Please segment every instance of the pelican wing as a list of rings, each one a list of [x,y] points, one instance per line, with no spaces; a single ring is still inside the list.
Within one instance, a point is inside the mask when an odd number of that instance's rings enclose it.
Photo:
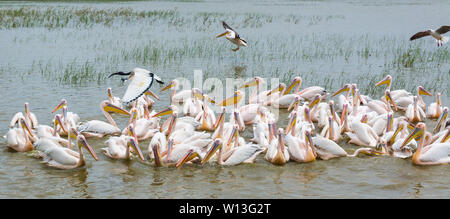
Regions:
[[[235,32],[237,31],[235,31],[228,25],[223,21],[222,20],[222,24],[225,29],[228,29],[233,31]]]
[[[441,26],[440,28],[436,30],[436,33],[441,34],[448,33],[446,32],[450,31],[450,26]]]
[[[135,100],[145,93],[151,86],[153,82],[154,78],[149,75],[151,74],[136,74],[131,82],[128,87],[122,99],[123,102],[127,104],[128,103]]]
[[[411,41],[416,39],[424,37],[429,35],[431,34],[427,31],[421,31],[423,32],[419,32],[413,35],[410,39]]]
[[[101,121],[97,120],[93,120],[86,122],[78,126],[78,131],[81,132],[90,132],[104,134],[116,134],[120,133],[121,130],[118,128],[106,122]]]
[[[252,156],[252,155],[260,150],[261,150],[259,146],[255,144],[246,144],[248,145],[241,146],[236,148],[233,153],[224,163],[224,165],[236,165],[242,163]]]

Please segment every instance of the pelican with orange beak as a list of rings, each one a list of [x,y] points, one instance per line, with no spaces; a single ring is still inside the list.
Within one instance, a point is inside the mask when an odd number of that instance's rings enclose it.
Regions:
[[[16,151],[19,152],[25,152],[30,151],[34,149],[33,144],[34,141],[36,140],[29,126],[25,120],[24,118],[19,118],[19,127],[14,127],[10,129],[4,137],[6,140],[6,147]]]
[[[420,137],[419,143],[417,149],[413,155],[412,160],[413,164],[418,165],[433,165],[446,164],[450,163],[450,142],[438,143],[429,144],[432,138],[431,133],[427,132],[425,123],[421,122],[416,125],[416,126],[409,136],[405,139],[401,147],[403,147],[409,143],[412,140]]]
[[[123,135],[119,137],[115,136],[111,136],[106,142],[109,146],[105,148],[102,148],[103,153],[107,156],[113,159],[131,159],[131,148],[136,154],[137,152],[138,157],[143,161],[145,160],[137,142],[136,137],[137,136],[132,136],[135,134],[134,129],[132,125],[129,125],[128,129],[130,130],[130,135]]]
[[[38,121],[36,115],[30,111],[28,102],[25,102],[24,107],[24,114],[21,113],[23,112],[17,112],[13,117],[10,123],[10,128],[14,127],[14,125],[18,122],[19,118],[24,118],[25,120],[29,125],[30,129],[36,129],[39,124],[38,125]]]
[[[91,154],[96,161],[98,160],[97,155],[87,142],[83,135],[78,135],[77,138],[78,153],[74,151],[67,148],[61,147],[53,147],[43,153],[47,154],[43,162],[48,166],[60,169],[73,169],[79,167],[84,166],[86,163],[83,151],[83,147]]]
[[[247,47],[247,43],[246,40],[245,40],[239,36],[239,34],[235,31],[223,21],[222,20],[222,24],[225,30],[225,32],[216,36],[216,38],[218,38],[224,36],[231,42],[236,45],[237,45],[237,48],[231,50],[234,52],[236,52],[240,47],[241,46]]]
[[[89,121],[83,123],[78,126],[78,131],[86,137],[102,137],[105,135],[116,135],[121,134],[121,130],[113,119],[109,113],[113,112],[130,116],[129,112],[110,103],[109,101],[105,100],[100,105],[101,110],[105,117],[107,118],[108,122],[101,121],[97,120],[93,120]]]

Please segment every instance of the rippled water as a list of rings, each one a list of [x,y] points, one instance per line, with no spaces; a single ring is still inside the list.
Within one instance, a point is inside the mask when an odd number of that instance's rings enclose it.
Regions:
[[[437,49],[434,40],[425,38],[413,43],[407,41],[410,35],[425,28],[436,28],[443,24],[450,8],[450,1],[397,1],[393,4],[389,1],[252,1],[244,3],[229,1],[173,2],[156,1],[152,2],[65,3],[1,2],[0,9],[16,8],[89,9],[93,10],[129,8],[133,11],[175,11],[174,19],[158,16],[128,21],[122,17],[114,18],[111,24],[99,23],[91,25],[77,24],[75,19],[65,27],[53,28],[41,25],[0,29],[0,86],[3,103],[0,107],[0,135],[7,133],[9,121],[15,112],[23,111],[23,104],[26,100],[42,124],[49,124],[53,116],[49,112],[63,98],[67,98],[69,110],[77,113],[83,121],[94,119],[104,119],[99,107],[100,100],[106,99],[106,87],[112,87],[115,94],[121,96],[127,87],[117,79],[105,79],[111,72],[128,70],[137,66],[147,68],[159,74],[167,82],[179,76],[191,78],[194,69],[203,69],[204,78],[249,77],[260,75],[266,77],[278,77],[287,82],[298,75],[304,79],[303,86],[320,85],[331,91],[336,90],[346,83],[358,83],[363,93],[376,97],[381,96],[383,88],[371,88],[388,73],[394,77],[393,89],[403,85],[412,93],[418,84],[433,92],[442,92],[444,106],[449,102],[450,59],[448,45]],[[151,164],[134,161],[114,161],[101,154],[100,149],[105,146],[104,139],[87,139],[101,159],[95,162],[89,155],[85,167],[73,170],[58,170],[47,167],[25,153],[17,153],[5,150],[4,139],[0,139],[0,198],[268,198],[449,198],[449,165],[426,167],[413,166],[410,159],[398,159],[390,157],[377,157],[341,158],[304,164],[290,163],[281,167],[270,164],[260,156],[255,164],[248,164],[231,167],[210,166],[186,166],[179,170],[172,168],[156,168]],[[223,30],[219,22],[223,18],[249,42],[248,46],[233,54],[229,41],[213,37]],[[428,55],[423,61],[416,57],[412,64],[395,62],[403,55],[418,50]],[[90,75],[101,75],[87,79],[68,79],[60,76],[66,72],[73,76],[83,70],[82,65],[88,66]],[[161,54],[153,59],[138,56],[141,47],[158,48]],[[162,99],[154,106],[156,111],[168,106],[168,93],[157,93]],[[346,152],[352,152],[358,147],[341,142]],[[282,112],[278,127],[284,127],[287,122]],[[248,139],[252,136],[250,125],[242,135]],[[128,119],[121,117],[114,117],[122,127]],[[149,141],[143,141],[140,145],[146,150]],[[427,103],[434,101],[434,97],[424,97]],[[161,87],[155,86],[151,90],[158,91]]]

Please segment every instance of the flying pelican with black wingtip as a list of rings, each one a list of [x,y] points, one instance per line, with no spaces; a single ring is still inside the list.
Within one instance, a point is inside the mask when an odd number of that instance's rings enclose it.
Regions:
[[[231,42],[239,47],[236,48],[231,50],[235,52],[240,49],[240,45],[241,46],[247,47],[247,43],[246,40],[245,40],[239,36],[239,34],[235,31],[228,25],[223,21],[222,20],[222,24],[226,31],[223,33],[216,36],[216,38],[218,38],[224,36]]]
[[[441,35],[444,34],[450,31],[450,26],[441,26],[438,30],[429,29],[425,31],[418,32],[411,37],[410,40],[410,41],[421,38],[427,36],[431,36],[436,39],[438,48],[440,46],[441,46],[447,42],[449,38]]]
[[[138,99],[139,97],[143,95],[149,90],[153,83],[155,81],[161,84],[164,84],[160,77],[153,73],[145,69],[139,68],[134,68],[132,71],[127,73],[121,72],[112,73],[108,78],[114,75],[119,75],[130,76],[125,80],[132,80],[127,89],[122,99],[123,103],[127,104]]]

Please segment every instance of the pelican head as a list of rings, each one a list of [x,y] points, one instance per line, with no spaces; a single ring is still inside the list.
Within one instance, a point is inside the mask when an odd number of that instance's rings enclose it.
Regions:
[[[83,147],[93,156],[93,157],[97,162],[98,160],[98,158],[95,152],[94,151],[87,142],[85,137],[82,135],[78,135],[77,138],[77,142],[82,144],[80,145],[79,143],[80,151],[82,146]]]
[[[106,112],[112,113],[110,112],[112,112],[121,114],[129,116],[132,114],[126,110],[112,104],[110,101],[106,100],[101,103],[101,108]]]
[[[201,159],[201,157],[198,151],[193,149],[190,149],[182,159],[176,164],[176,168],[179,169],[187,162],[192,160],[197,157]]]
[[[291,84],[288,86],[283,95],[285,95],[289,93],[295,86],[300,86],[301,84],[301,77],[297,77],[299,76],[295,77],[294,78]]]
[[[152,117],[158,117],[166,115],[173,114],[173,112],[177,112],[177,107],[173,105],[170,105],[169,107],[153,115]]]
[[[291,130],[295,129],[296,122],[297,116],[297,112],[293,111],[295,112],[292,112],[290,120],[287,129],[286,127],[286,131],[285,134],[287,135]]]
[[[20,118],[19,119],[19,123],[21,124],[22,128],[26,130],[31,137],[34,137],[33,133],[32,133],[30,128],[25,120],[26,119]]]
[[[388,104],[392,104],[394,107],[395,111],[399,110],[398,109],[395,103],[392,98],[391,94],[389,90],[386,90],[385,93],[385,98],[388,103]]]
[[[201,162],[201,166],[202,165],[208,161],[216,152],[218,149],[222,147],[223,143],[221,139],[219,138],[215,140],[213,144],[210,148]]]
[[[308,107],[311,109],[320,102],[321,98],[320,99],[320,94],[316,94],[309,104]]]
[[[417,91],[418,91],[418,95],[421,95],[432,96],[432,95],[429,91],[425,90],[422,86],[418,86]]]
[[[408,144],[412,139],[416,139],[424,135],[425,133],[426,127],[425,123],[421,122],[419,122],[415,127],[413,131],[409,134],[407,138],[405,139],[400,148],[402,148]]]
[[[170,88],[175,89],[177,89],[179,84],[178,80],[175,79],[173,80],[165,87],[160,90],[160,92],[164,91]]]
[[[130,137],[128,141],[128,146],[131,146],[133,149],[138,155],[138,156],[141,160],[142,161],[146,160],[145,159],[139,147],[138,143],[136,139],[132,137]]]
[[[377,87],[382,85],[385,84],[389,87],[391,83],[392,77],[389,75],[388,74],[385,78],[375,84],[376,87],[377,85]]]
[[[345,84],[344,87],[343,87],[337,91],[333,94],[332,93],[332,97],[333,97],[343,92],[349,92],[351,88],[351,85],[349,84]]]
[[[54,113],[63,107],[67,105],[67,103],[66,99],[62,99],[58,105],[52,110],[52,113]]]
[[[63,132],[67,132],[66,127],[65,129],[64,123],[63,123],[60,115],[55,115],[54,122],[54,130],[56,131],[57,126],[59,125],[63,131]]]
[[[269,96],[273,94],[274,93],[280,92],[284,90],[286,87],[287,86],[283,83],[280,83],[279,86],[278,86],[269,92],[268,91],[267,96]]]
[[[444,124],[447,118],[448,114],[448,109],[449,111],[448,107],[444,107],[441,114],[438,119],[435,127],[433,130],[433,134],[434,133],[438,132],[441,127],[445,125],[446,124]]]
[[[245,88],[253,86],[259,86],[257,85],[262,84],[266,82],[260,77],[257,76],[255,77],[240,87],[241,88]]]

